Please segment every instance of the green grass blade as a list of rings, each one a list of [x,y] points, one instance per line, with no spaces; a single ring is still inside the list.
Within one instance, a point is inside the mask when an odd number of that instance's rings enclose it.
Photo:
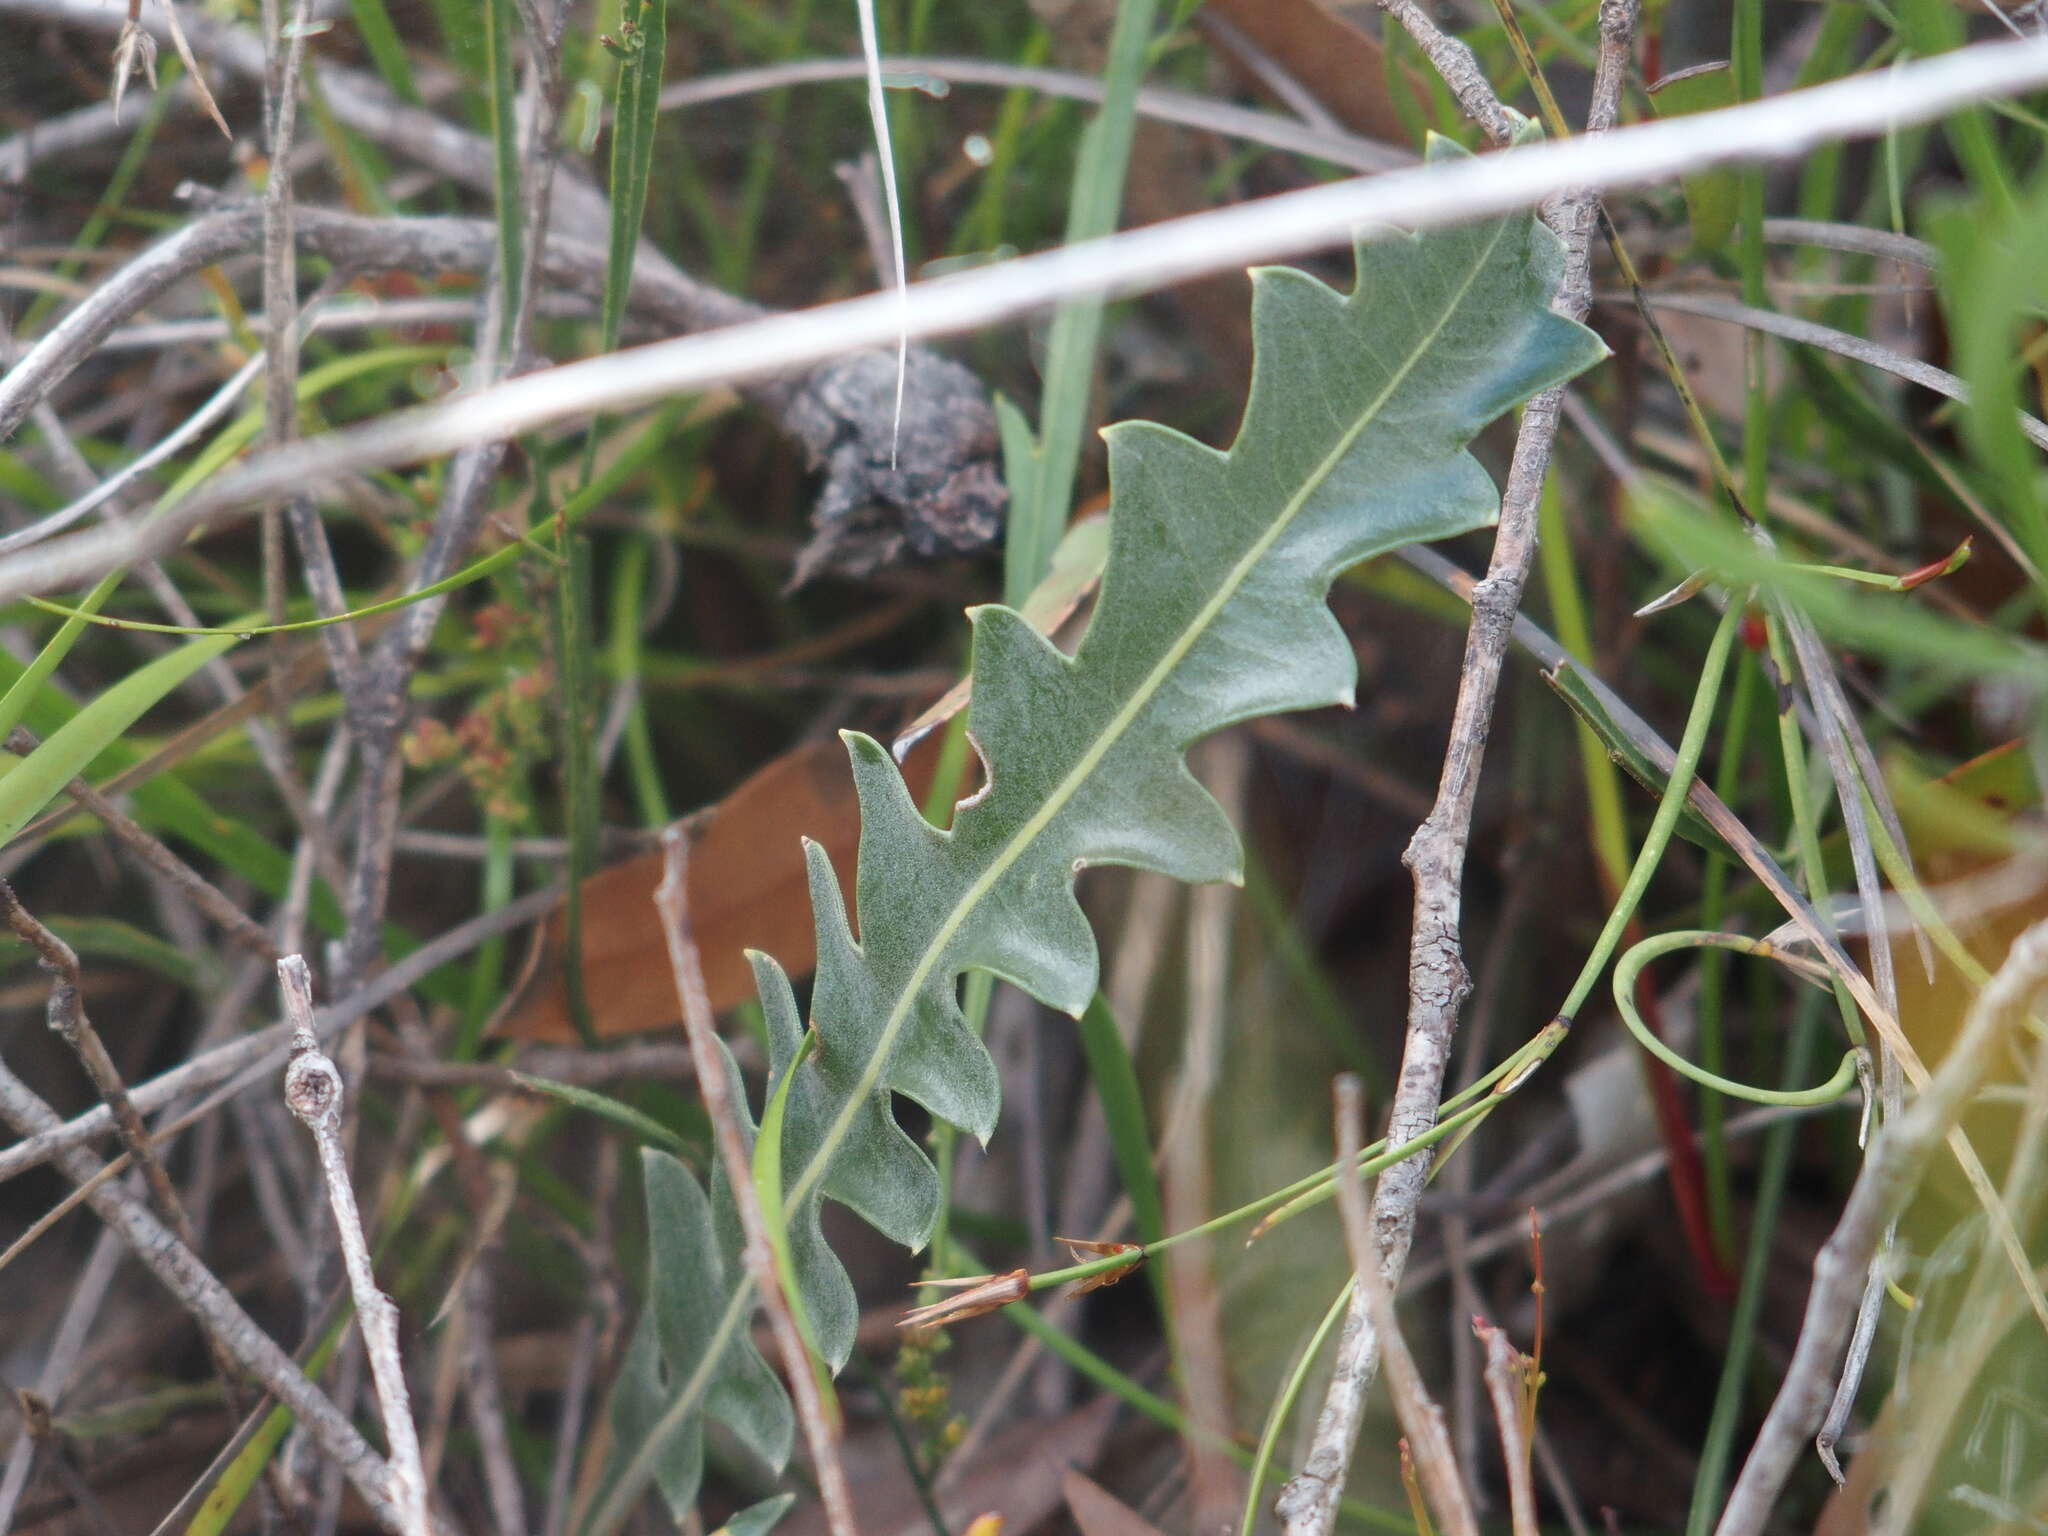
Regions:
[[[0,779],[0,846],[13,838],[73,778],[121,736],[148,710],[204,665],[237,643],[228,637],[208,637],[191,642],[151,662],[106,690]]]
[[[533,1092],[553,1097],[612,1123],[641,1141],[663,1148],[681,1158],[693,1158],[697,1151],[667,1127],[637,1109],[601,1092],[513,1070],[510,1075],[523,1087]]]
[[[1033,471],[1026,482],[1013,481],[1005,551],[1005,600],[1015,604],[1042,578],[1066,523],[1087,418],[1104,305],[1092,298],[1063,305],[1055,314],[1049,343]],[[1082,138],[1064,239],[1071,244],[1112,233],[1118,223],[1136,120],[1135,103],[1156,21],[1157,0],[1120,0],[1104,69],[1104,104]]]
[[[634,258],[647,201],[666,43],[667,0],[628,0],[620,25],[626,55],[618,74],[612,126],[609,193],[611,210],[605,286],[601,306],[601,347],[608,352],[617,346],[631,284]]]
[[[1132,1062],[1106,998],[1099,990],[1076,1023],[1091,1077],[1104,1114],[1117,1167],[1132,1208],[1141,1243],[1155,1243],[1165,1232],[1162,1198],[1152,1162],[1151,1143],[1142,1091]]]
[[[415,106],[423,104],[413,77],[410,59],[383,0],[348,0],[350,14],[375,69],[386,85],[403,100]]]

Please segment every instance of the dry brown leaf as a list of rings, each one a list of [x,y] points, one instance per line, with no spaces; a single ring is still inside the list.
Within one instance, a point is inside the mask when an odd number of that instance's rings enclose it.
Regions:
[[[958,1288],[955,1295],[908,1310],[898,1322],[899,1329],[932,1330],[957,1322],[983,1316],[1023,1299],[1029,1292],[1030,1271],[1022,1268],[998,1274],[922,1281],[912,1288]]]
[[[1130,1242],[1100,1242],[1091,1240],[1054,1237],[1054,1241],[1065,1246],[1077,1263],[1087,1263],[1098,1259],[1129,1254],[1129,1262],[1082,1278],[1069,1287],[1067,1295],[1076,1296],[1117,1284],[1143,1264],[1145,1255],[1142,1245]]]
[[[1297,81],[1342,124],[1354,132],[1395,144],[1407,144],[1408,135],[1386,92],[1384,57],[1379,41],[1345,19],[1325,0],[1207,0],[1204,10],[1226,20]]]
[[[722,1011],[755,995],[745,948],[771,952],[792,975],[803,975],[815,965],[815,943],[800,839],[808,836],[827,850],[850,901],[859,830],[858,807],[845,748],[837,739],[828,738],[798,747],[765,765],[717,805],[693,818],[688,900],[713,1007]],[[653,893],[662,876],[662,857],[655,851],[596,873],[583,883],[582,963],[593,1028],[601,1039],[671,1028],[681,1019]],[[561,962],[563,919],[559,913],[548,921],[543,956],[526,991],[498,1030],[506,1038],[553,1042],[574,1041]],[[940,738],[935,737],[903,765],[914,797],[928,789]]]

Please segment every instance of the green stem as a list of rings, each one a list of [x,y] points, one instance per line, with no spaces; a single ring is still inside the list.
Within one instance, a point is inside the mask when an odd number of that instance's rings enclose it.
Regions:
[[[1254,1536],[1260,1505],[1260,1495],[1273,1460],[1278,1437],[1292,1413],[1310,1371],[1340,1317],[1347,1311],[1356,1282],[1355,1274],[1345,1282],[1297,1358],[1270,1409],[1253,1462],[1240,1536]]]
[[[620,683],[638,685],[641,676],[643,619],[647,582],[648,538],[637,534],[626,541],[615,568],[611,609],[612,625],[610,659],[613,678]],[[643,826],[661,827],[670,820],[671,814],[654,749],[643,690],[636,688],[622,738],[623,757]]]
[[[1761,517],[1767,500],[1770,429],[1771,423],[1766,373],[1766,338],[1753,329],[1745,334],[1745,405],[1743,447],[1743,498],[1752,516]],[[1745,304],[1767,308],[1763,232],[1764,197],[1763,170],[1756,166],[1746,166],[1736,172],[1740,226],[1736,249]],[[1734,0],[1729,58],[1738,102],[1749,102],[1761,97],[1764,44],[1763,0]]]
[[[1548,479],[1539,502],[1539,557],[1555,633],[1562,647],[1590,671],[1594,665],[1594,653],[1585,604],[1578,585],[1558,478]],[[1617,767],[1595,732],[1581,720],[1575,724],[1595,856],[1616,891],[1624,884],[1627,860],[1626,829]]]
[[[1829,892],[1818,827],[1806,766],[1804,736],[1788,696],[1778,710],[1779,739],[1794,823],[1800,873],[1808,902],[1819,912],[1825,912]],[[1777,678],[1782,682],[1796,675],[1783,623],[1775,610],[1766,608],[1766,620],[1769,650]],[[1838,979],[1833,983],[1838,1011],[1851,1042],[1860,1049],[1865,1042],[1861,1015],[1845,984]]]
[[[1846,1053],[1833,1076],[1820,1086],[1802,1090],[1772,1090],[1756,1088],[1692,1064],[1658,1039],[1641,1019],[1633,999],[1634,987],[1643,968],[1656,958],[1680,949],[1708,946],[1773,958],[1778,952],[1767,943],[1734,935],[1696,931],[1669,933],[1644,940],[1628,950],[1616,964],[1613,981],[1616,1004],[1626,1027],[1643,1048],[1685,1077],[1716,1092],[1764,1105],[1791,1107],[1813,1107],[1836,1102],[1855,1085],[1862,1052],[1853,1048]]]
[[[1732,643],[1741,619],[1743,604],[1731,601],[1711,641],[1685,727],[1664,792],[1633,867],[1601,933],[1558,1015],[1568,1022],[1576,1016],[1614,952],[1658,866],[1683,809],[1701,757]]]
[[[1730,1321],[1729,1336],[1708,1429],[1702,1445],[1685,1536],[1708,1536],[1719,1512],[1730,1454],[1742,1407],[1744,1386],[1754,1343],[1781,1201],[1788,1180],[1797,1122],[1788,1120],[1766,1132],[1759,1173],[1758,1187],[1740,1287]],[[1819,1034],[1811,994],[1804,996],[1795,1015],[1784,1067],[1784,1081],[1788,1084],[1805,1075]]]
[[[1003,1311],[1012,1324],[1039,1341],[1045,1348],[1090,1381],[1182,1437],[1203,1442],[1230,1458],[1236,1465],[1249,1469],[1254,1465],[1253,1452],[1190,1421],[1175,1404],[1150,1391],[1027,1306],[1011,1306]],[[1347,1498],[1341,1502],[1339,1511],[1375,1529],[1413,1536],[1413,1526],[1405,1517]],[[1289,1469],[1269,1464],[1264,1475],[1265,1487],[1292,1475]]]
[[[1719,1095],[1704,1095],[1698,1106],[1710,1230],[1718,1253],[1731,1257],[1735,1250],[1732,1183],[1725,1133],[1725,1104]],[[1739,666],[1724,727],[1714,790],[1724,803],[1734,803],[1744,765],[1746,744],[1762,674],[1754,665]],[[1720,949],[1710,949],[1701,959],[1699,997],[1696,1010],[1701,1062],[1710,1071],[1720,1072],[1725,1063],[1726,962]],[[1730,860],[1718,854],[1709,856],[1703,871],[1699,926],[1712,932],[1721,929],[1726,910]]]
[[[1538,1064],[1547,1059],[1568,1032],[1564,1024],[1555,1022],[1466,1089],[1444,1101],[1437,1124],[1417,1137],[1388,1150],[1384,1138],[1361,1150],[1358,1165],[1361,1176],[1375,1175],[1435,1144],[1498,1107],[1497,1101],[1516,1090]],[[1198,1225],[1143,1246],[1139,1258],[1273,1212],[1277,1222],[1326,1199],[1334,1192],[1335,1163],[1291,1184]],[[1028,1289],[1035,1291],[1132,1265],[1134,1256],[1127,1252],[1032,1276]]]

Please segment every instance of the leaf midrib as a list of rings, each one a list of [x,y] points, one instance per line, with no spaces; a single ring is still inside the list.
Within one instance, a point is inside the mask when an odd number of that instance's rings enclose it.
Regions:
[[[654,1477],[654,1463],[669,1438],[686,1419],[701,1408],[719,1364],[744,1319],[753,1289],[751,1278],[743,1273],[689,1377],[631,1456],[585,1528],[586,1536],[606,1536],[620,1525],[639,1494]]]
[[[1081,788],[1256,567],[1423,358],[1462,304],[1509,225],[1502,221],[1443,310],[1378,395],[1337,442],[1231,570],[1061,782],[1046,797],[953,906],[925,948],[897,998],[858,1079],[788,1196],[787,1208],[793,1208],[822,1183],[832,1159],[868,1096],[877,1088],[895,1041],[914,1010],[915,1000],[967,918]]]

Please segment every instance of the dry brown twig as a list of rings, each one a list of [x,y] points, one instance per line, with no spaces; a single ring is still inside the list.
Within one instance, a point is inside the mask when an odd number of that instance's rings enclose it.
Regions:
[[[1514,1536],[1538,1536],[1539,1529],[1531,1467],[1532,1444],[1523,1412],[1529,1383],[1526,1360],[1510,1341],[1504,1330],[1475,1317],[1471,1327],[1485,1349],[1486,1363],[1483,1375],[1500,1437],[1510,1495],[1511,1522]]]
[[[134,855],[146,868],[166,878],[220,929],[250,951],[274,963],[279,954],[265,930],[163,842],[81,778],[74,778],[65,786],[64,793],[95,817],[104,829]],[[32,733],[19,726],[9,738],[8,749],[24,756],[39,743]]]
[[[663,832],[664,878],[656,893],[679,1002],[705,1108],[745,1237],[740,1256],[768,1319],[812,1457],[822,1499],[833,1536],[859,1536],[851,1496],[837,1450],[836,1435],[809,1353],[783,1291],[752,1176],[751,1159],[732,1098],[732,1079],[726,1067],[690,921],[687,894],[688,830],[677,824]]]
[[[1165,1226],[1170,1232],[1194,1228],[1215,1210],[1212,1123],[1215,1093],[1225,1079],[1231,991],[1231,935],[1239,894],[1235,886],[1221,883],[1196,887],[1188,896],[1186,924],[1186,1025],[1174,1095],[1160,1135]],[[1244,1499],[1242,1482],[1234,1466],[1214,1447],[1231,1442],[1229,1356],[1223,1335],[1222,1292],[1214,1243],[1205,1239],[1172,1248],[1166,1256],[1166,1279],[1174,1323],[1175,1372],[1193,1433],[1185,1437],[1193,1523],[1202,1530],[1228,1526]],[[1195,760],[1200,781],[1235,820],[1242,820],[1250,770],[1250,742],[1243,733],[1225,733],[1200,744]]]
[[[1536,543],[1537,509],[1561,415],[1562,386],[1537,395],[1524,410],[1488,571],[1472,593],[1472,618],[1436,801],[1403,855],[1414,882],[1408,1027],[1387,1136],[1395,1144],[1420,1136],[1434,1124],[1460,1009],[1470,989],[1460,934],[1462,874],[1477,788],[1504,661]],[[1362,1285],[1343,1323],[1336,1364],[1306,1463],[1275,1504],[1290,1536],[1324,1536],[1331,1527],[1375,1362],[1375,1334]],[[1413,1238],[1417,1209],[1432,1160],[1427,1152],[1386,1170],[1374,1188],[1373,1219],[1376,1246],[1386,1257],[1390,1283],[1397,1285]],[[1614,126],[1637,12],[1633,0],[1603,0],[1600,12],[1600,51],[1587,132],[1604,132]],[[1566,243],[1566,267],[1554,308],[1581,320],[1590,306],[1590,243],[1599,217],[1596,197],[1583,195],[1563,200],[1550,216]],[[1389,6],[1430,53],[1435,29],[1413,6]],[[1480,107],[1480,119],[1497,139],[1511,124],[1488,87],[1495,111]]]
[[[344,1090],[339,1070],[317,1045],[310,971],[301,955],[281,958],[277,966],[286,1021],[292,1030],[292,1057],[283,1086],[286,1104],[314,1137],[391,1452],[388,1482],[402,1536],[430,1536],[427,1489],[399,1345],[397,1307],[377,1286],[340,1135]]]
[[[548,912],[560,898],[560,886],[549,886],[447,931],[344,997],[323,1007],[316,1018],[316,1031],[323,1039],[379,1008],[439,966],[469,953],[488,939],[517,928]],[[181,1097],[241,1075],[245,1083],[274,1069],[291,1042],[291,1025],[282,1022],[205,1052],[129,1090],[137,1107],[148,1114]],[[0,1183],[113,1129],[112,1114],[103,1103],[65,1122],[55,1119],[0,1151]]]
[[[164,1220],[188,1247],[197,1247],[183,1206],[120,1073],[86,1014],[82,1000],[80,967],[73,949],[25,909],[9,884],[0,880],[0,917],[35,952],[38,965],[52,980],[47,1012],[49,1025],[75,1053],[108,1110],[123,1145],[142,1172],[152,1198]]]

